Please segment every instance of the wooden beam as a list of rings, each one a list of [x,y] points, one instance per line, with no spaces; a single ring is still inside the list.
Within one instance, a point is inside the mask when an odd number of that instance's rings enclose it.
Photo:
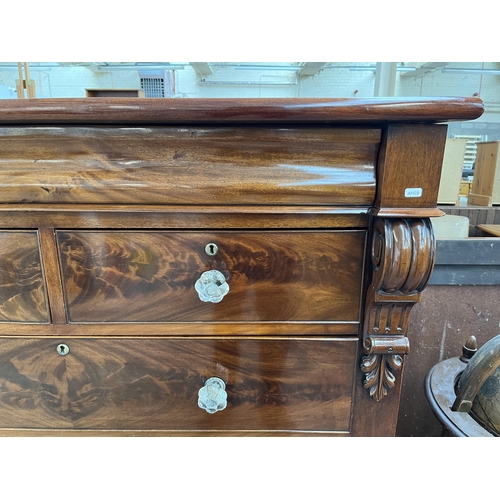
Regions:
[[[16,85],[17,97],[23,99],[25,98],[24,89],[27,89],[28,98],[36,98],[36,93],[35,84],[34,80],[30,79],[29,64],[28,62],[24,62],[24,67],[26,78],[23,78],[23,72],[22,63],[18,62],[18,67],[19,79],[16,79]]]

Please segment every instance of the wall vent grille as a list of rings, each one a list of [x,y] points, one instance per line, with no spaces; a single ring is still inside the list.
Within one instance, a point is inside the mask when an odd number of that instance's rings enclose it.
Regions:
[[[156,77],[146,77],[141,79],[141,88],[144,92],[146,98],[161,98],[165,97],[165,85],[164,78]]]

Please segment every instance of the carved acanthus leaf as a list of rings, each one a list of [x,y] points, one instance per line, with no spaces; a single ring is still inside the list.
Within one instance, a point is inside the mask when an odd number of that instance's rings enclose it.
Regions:
[[[366,375],[364,383],[364,388],[369,389],[369,393],[377,402],[387,395],[388,391],[395,386],[395,375],[390,369],[397,371],[401,369],[403,361],[401,355],[383,355],[372,354],[372,355],[363,357],[361,368]]]

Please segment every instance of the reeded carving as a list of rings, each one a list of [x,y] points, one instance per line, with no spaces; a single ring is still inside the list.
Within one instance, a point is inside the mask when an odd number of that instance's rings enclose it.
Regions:
[[[417,294],[425,288],[432,272],[435,256],[435,242],[430,219],[386,219],[378,218],[374,225],[372,241],[372,260],[373,270],[372,287],[378,294],[397,295],[410,295]]]
[[[367,296],[363,345],[365,355],[362,360],[361,369],[366,374],[364,384],[376,401],[381,400],[395,384],[394,372],[400,370],[403,360],[402,356],[409,353],[409,343],[406,337],[410,311],[414,304],[420,301],[421,293],[428,282],[432,272],[435,258],[435,241],[430,219],[391,219],[377,218],[374,223],[372,241],[371,261],[372,265],[372,280]]]

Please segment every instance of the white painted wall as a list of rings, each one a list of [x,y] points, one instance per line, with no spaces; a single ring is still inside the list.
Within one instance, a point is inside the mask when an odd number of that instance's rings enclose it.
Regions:
[[[90,88],[140,88],[140,79],[137,71],[103,72],[91,70],[87,67],[73,66],[69,67],[65,66],[44,68],[37,68],[35,63],[30,63],[30,76],[35,82],[37,98],[65,97],[70,98],[85,97],[85,89]],[[16,81],[19,77],[18,68],[6,69],[0,67],[0,85],[16,89]]]

